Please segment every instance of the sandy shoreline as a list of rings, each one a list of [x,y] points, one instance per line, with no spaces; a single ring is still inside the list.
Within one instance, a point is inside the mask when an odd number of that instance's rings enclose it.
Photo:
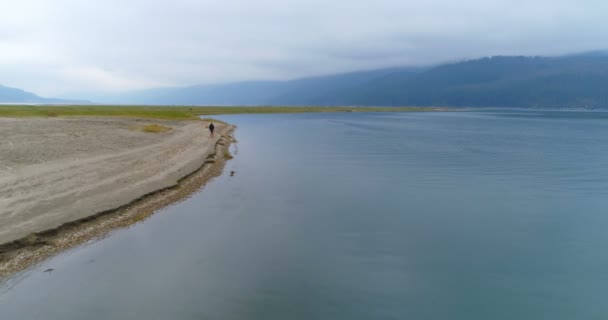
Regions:
[[[221,173],[231,138],[232,126],[217,124],[216,137],[210,138],[204,121],[174,121],[84,118],[80,119],[0,119],[0,134],[3,138],[0,148],[0,277],[4,277],[66,249],[105,235],[114,228],[125,227],[142,220],[160,208],[189,196],[212,178]],[[172,128],[167,133],[145,133],[140,129],[151,122]]]

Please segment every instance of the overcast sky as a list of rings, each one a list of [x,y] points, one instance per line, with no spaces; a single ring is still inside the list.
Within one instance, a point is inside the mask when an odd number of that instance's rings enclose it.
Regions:
[[[47,96],[63,95],[91,91],[120,91],[153,87],[185,85],[257,79],[286,79],[303,76],[399,65],[424,65],[499,54],[550,55],[608,48],[608,1],[604,0],[356,0],[339,1],[333,0],[111,0],[95,1],[73,0],[0,0],[0,84],[21,88]]]

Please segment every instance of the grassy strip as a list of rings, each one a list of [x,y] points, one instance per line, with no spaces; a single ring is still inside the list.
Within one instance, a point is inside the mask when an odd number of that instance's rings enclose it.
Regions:
[[[173,128],[157,124],[150,124],[148,125],[147,125],[142,128],[142,131],[146,132],[155,133],[163,133],[171,130]]]
[[[174,106],[115,106],[93,105],[55,106],[47,105],[0,105],[0,117],[59,117],[82,116],[123,117],[184,120],[185,119],[197,119],[202,115],[241,114],[299,113],[332,112],[396,112],[429,111],[442,111],[446,108],[410,107],[196,107]]]

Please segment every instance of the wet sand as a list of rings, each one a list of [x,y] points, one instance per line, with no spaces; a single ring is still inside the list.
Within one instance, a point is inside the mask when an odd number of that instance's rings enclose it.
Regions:
[[[60,251],[104,235],[114,228],[128,226],[147,217],[157,209],[184,198],[195,191],[211,178],[220,174],[231,139],[232,126],[217,124],[215,137],[210,137],[204,121],[176,121],[86,118],[78,119],[0,119],[0,233],[0,277],[22,269]],[[171,128],[168,132],[158,133],[143,132],[142,128],[151,123]]]

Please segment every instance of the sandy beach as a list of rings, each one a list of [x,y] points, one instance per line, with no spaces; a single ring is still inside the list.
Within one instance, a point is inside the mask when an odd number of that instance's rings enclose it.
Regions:
[[[175,185],[183,178],[195,172],[217,154],[216,145],[233,127],[216,122],[216,137],[210,137],[205,121],[182,121],[88,118],[69,119],[59,118],[38,118],[22,119],[0,118],[0,222],[0,244],[15,243],[20,244],[27,236],[57,228],[68,223],[123,207],[144,196]],[[165,132],[147,132],[143,130],[149,124],[157,124],[169,130]]]

